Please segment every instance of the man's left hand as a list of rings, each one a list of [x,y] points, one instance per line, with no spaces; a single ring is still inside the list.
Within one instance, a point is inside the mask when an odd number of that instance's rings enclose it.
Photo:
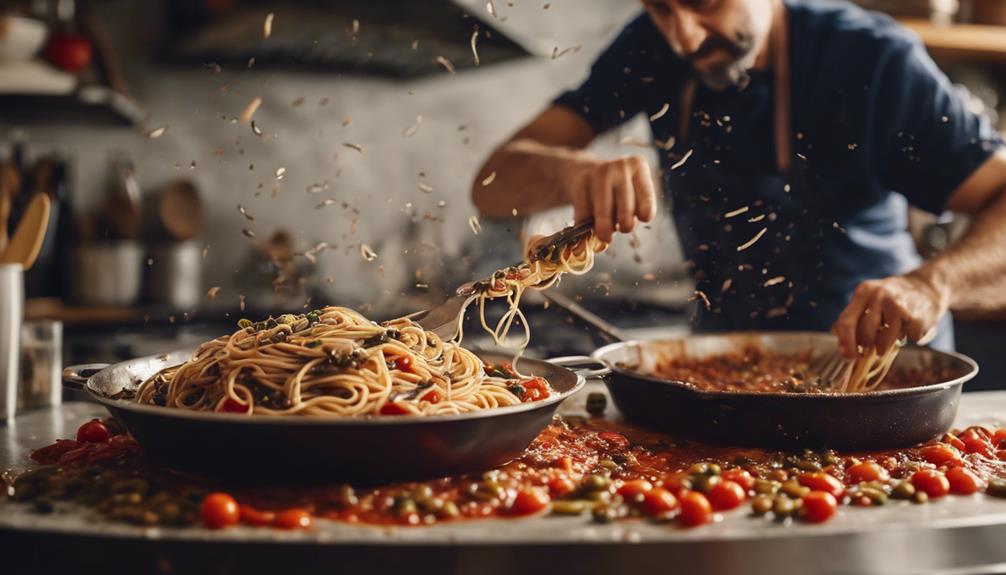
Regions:
[[[949,294],[940,284],[919,270],[905,275],[865,281],[857,287],[850,303],[832,327],[832,332],[838,336],[841,354],[849,358],[855,358],[861,350],[868,350],[875,347],[880,354],[884,353],[900,339],[905,338],[914,341],[920,341],[934,329],[940,317],[947,311],[949,304]]]

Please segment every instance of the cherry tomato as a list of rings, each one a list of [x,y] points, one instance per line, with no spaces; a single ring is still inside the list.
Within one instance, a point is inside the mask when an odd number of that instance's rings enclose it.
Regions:
[[[45,464],[49,464],[56,463],[66,453],[80,448],[81,444],[75,440],[58,439],[55,443],[38,449],[33,451],[30,456],[34,461]]]
[[[81,35],[63,32],[55,32],[50,37],[43,54],[47,60],[57,67],[72,73],[81,71],[90,64],[93,56],[91,44],[87,38]]]
[[[685,526],[691,527],[701,525],[711,522],[713,513],[711,505],[708,499],[701,493],[694,491],[685,491],[679,498],[681,510],[679,517],[680,522]]]
[[[559,476],[550,480],[547,486],[552,497],[559,497],[571,493],[576,489],[576,485],[568,478],[564,476]]]
[[[1000,428],[995,430],[992,440],[993,445],[1000,449],[1004,448],[1003,442],[1006,442],[1006,428]]]
[[[920,456],[928,462],[938,466],[958,464],[962,464],[962,459],[959,452],[949,445],[939,444],[931,444],[920,448]]]
[[[642,511],[647,515],[656,517],[665,515],[677,509],[679,505],[677,498],[669,491],[663,488],[657,487],[643,492]]]
[[[226,493],[218,492],[214,492],[206,496],[202,502],[201,511],[204,524],[211,529],[222,529],[237,524],[240,518],[240,511],[237,503],[232,496]]]
[[[989,433],[984,428],[972,427],[964,431],[959,437],[961,441],[965,444],[965,451],[968,453],[975,453],[980,454],[986,457],[992,457],[994,451],[991,444]]]
[[[737,468],[725,471],[722,475],[723,479],[727,481],[731,481],[738,484],[746,491],[754,488],[755,480],[748,471]]]
[[[627,500],[635,500],[637,497],[646,493],[653,489],[653,485],[648,481],[644,479],[637,479],[633,480],[627,481],[618,488],[617,493]]]
[[[623,434],[612,432],[600,432],[598,437],[608,443],[613,448],[623,450],[628,448],[630,444],[629,440]]]
[[[523,398],[524,402],[541,400],[549,396],[550,392],[548,384],[544,378],[538,377],[534,377],[520,382],[520,385],[525,388],[526,392]]]
[[[550,498],[548,494],[545,490],[533,488],[527,488],[518,492],[514,500],[511,510],[514,515],[528,515],[540,512],[546,508],[550,502]]]
[[[111,437],[111,433],[106,425],[98,419],[93,419],[83,424],[78,428],[76,438],[78,442],[91,443],[107,443]]]
[[[961,495],[969,495],[978,492],[982,487],[982,481],[978,476],[969,470],[961,466],[957,466],[949,469],[946,473],[946,478],[949,483],[950,492]]]
[[[421,401],[426,401],[433,404],[439,403],[442,399],[441,395],[437,389],[432,389],[426,393],[421,397]]]
[[[944,443],[948,444],[957,449],[963,452],[966,448],[965,444],[954,434],[949,432],[940,440]]]
[[[689,475],[685,472],[678,472],[664,477],[662,481],[664,487],[669,490],[680,498],[683,492],[687,491],[690,487],[690,483],[686,483],[689,479]]]
[[[746,498],[746,492],[740,485],[733,481],[727,480],[723,480],[713,486],[706,495],[713,509],[719,511],[731,510],[739,506]]]
[[[244,414],[248,412],[248,406],[237,401],[230,397],[227,397],[221,408],[222,412]]]
[[[379,410],[380,415],[402,415],[407,414],[410,412],[397,403],[393,402],[388,402],[383,405]]]
[[[888,471],[877,463],[869,461],[865,461],[850,466],[846,471],[846,483],[851,484],[873,481],[885,481],[889,479],[890,475]]]
[[[925,492],[931,498],[938,498],[947,494],[950,489],[950,483],[945,475],[937,471],[927,469],[923,469],[916,472],[911,479],[913,485],[918,489]]]
[[[842,482],[827,473],[818,472],[802,474],[797,478],[800,485],[804,486],[816,491],[824,491],[830,493],[833,497],[838,498],[842,497],[845,492],[845,487]]]
[[[312,517],[306,510],[295,508],[276,512],[272,525],[278,528],[290,530],[301,528],[305,529],[310,527],[312,523]]]
[[[239,508],[240,521],[248,525],[255,526],[267,526],[274,522],[276,515],[274,512],[266,510],[259,510],[247,505],[240,505]]]
[[[803,497],[802,517],[807,521],[814,523],[820,523],[828,520],[835,514],[838,504],[837,500],[830,492],[824,491],[812,491]]]
[[[413,366],[413,361],[411,356],[405,355],[406,356],[396,357],[395,362],[395,368],[401,371],[411,373]]]

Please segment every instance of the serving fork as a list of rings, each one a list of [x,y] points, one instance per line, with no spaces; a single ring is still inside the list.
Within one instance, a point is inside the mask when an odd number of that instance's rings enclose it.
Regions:
[[[441,340],[448,341],[454,339],[459,333],[464,311],[484,289],[484,282],[469,282],[458,288],[453,296],[437,306],[405,316],[417,323],[427,331],[435,333]],[[553,257],[563,247],[593,232],[594,218],[589,218],[578,224],[567,227],[545,238],[530,256],[530,261],[536,261]],[[515,268],[525,262],[520,262],[511,266]]]

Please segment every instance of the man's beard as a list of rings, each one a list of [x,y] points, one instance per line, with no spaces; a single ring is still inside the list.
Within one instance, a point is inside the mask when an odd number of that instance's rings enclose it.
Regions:
[[[686,58],[691,63],[700,81],[709,89],[719,92],[734,88],[743,90],[750,81],[748,70],[755,63],[754,38],[748,34],[741,33],[732,41],[720,36],[709,37],[697,50]],[[731,55],[729,59],[710,68],[701,69],[695,66],[695,62],[702,59],[709,54],[724,51]]]

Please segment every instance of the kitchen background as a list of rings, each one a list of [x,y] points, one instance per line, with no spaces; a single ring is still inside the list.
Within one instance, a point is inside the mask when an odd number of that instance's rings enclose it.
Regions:
[[[41,21],[43,26],[8,17],[0,28],[0,157],[4,162],[0,206],[10,205],[12,223],[33,189],[59,198],[41,258],[27,278],[28,319],[64,322],[63,362],[110,360],[189,346],[227,330],[236,318],[331,303],[356,307],[378,319],[426,307],[453,287],[520,258],[519,234],[558,229],[572,214],[567,210],[512,222],[479,220],[468,198],[472,177],[491,149],[567,87],[580,82],[596,54],[640,7],[636,0],[350,1],[255,2],[234,0],[128,1],[39,0],[2,3],[0,12]],[[597,312],[621,325],[687,328],[692,293],[670,219],[665,215],[632,238],[620,238],[592,275],[563,283]],[[999,0],[862,0],[863,4],[906,18],[950,76],[972,95],[973,104],[1005,127],[1006,4]],[[958,347],[980,361],[984,372],[970,388],[999,387],[1005,372],[1003,317],[959,311]],[[532,304],[539,354],[588,351],[596,342],[576,329],[561,335],[551,328],[570,321]],[[958,218],[915,216],[912,224],[923,253],[939,251],[967,225]],[[596,143],[600,154],[649,153],[645,117]],[[476,67],[472,47],[474,32],[480,62]]]

